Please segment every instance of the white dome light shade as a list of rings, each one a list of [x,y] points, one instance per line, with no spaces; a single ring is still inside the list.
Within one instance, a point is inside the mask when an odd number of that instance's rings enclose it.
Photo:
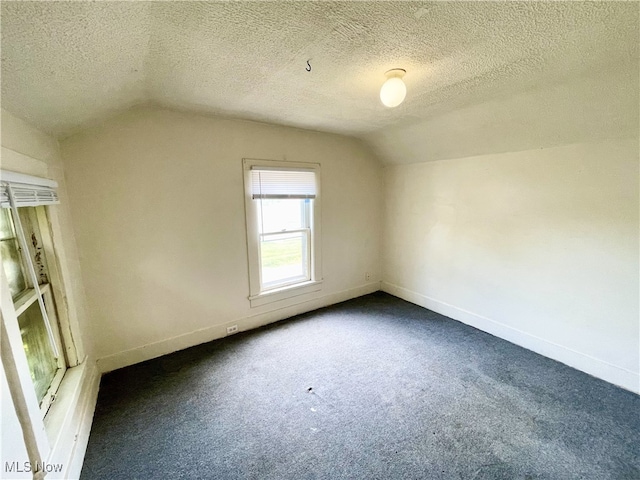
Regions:
[[[405,100],[407,89],[401,77],[404,75],[405,71],[401,69],[394,69],[387,72],[388,79],[382,86],[380,92],[380,99],[385,106],[391,108],[399,105]]]

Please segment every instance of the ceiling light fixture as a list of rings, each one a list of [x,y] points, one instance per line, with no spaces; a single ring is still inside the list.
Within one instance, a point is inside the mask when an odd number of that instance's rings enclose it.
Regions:
[[[406,74],[406,70],[398,68],[392,69],[386,72],[387,79],[380,89],[380,99],[385,106],[390,108],[398,106],[404,101],[406,94],[406,87],[402,79],[402,77]]]

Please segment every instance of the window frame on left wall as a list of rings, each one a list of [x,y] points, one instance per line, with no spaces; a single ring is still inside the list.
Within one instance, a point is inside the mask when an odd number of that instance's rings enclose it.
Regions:
[[[60,299],[64,297],[59,278],[58,261],[54,248],[48,213],[49,206],[58,203],[56,188],[57,184],[53,181],[12,172],[2,171],[0,175],[0,207],[9,211],[3,213],[15,235],[16,248],[25,282],[24,289],[1,300],[3,312],[13,310],[13,314],[3,316],[3,321],[18,323],[6,326],[13,357],[24,354],[24,361],[15,361],[15,365],[23,365],[17,373],[25,379],[24,383],[30,383],[33,387],[41,418],[45,418],[56,396],[68,368],[78,364],[77,354],[70,332],[67,313]],[[20,328],[20,317],[30,310],[36,315],[36,321],[41,320],[46,333],[45,342],[55,368],[50,383],[48,377],[45,392],[40,394],[35,381],[36,375],[29,362],[35,365],[37,355],[29,357]],[[3,276],[9,285],[3,262]],[[62,324],[66,319],[66,329]]]

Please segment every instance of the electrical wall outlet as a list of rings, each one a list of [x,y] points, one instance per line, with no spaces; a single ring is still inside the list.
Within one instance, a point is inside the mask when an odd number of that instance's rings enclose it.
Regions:
[[[238,327],[237,325],[233,325],[228,327],[227,328],[227,334],[237,333],[238,331]]]
[[[371,274],[370,272],[366,272],[365,275],[365,281],[370,281],[371,279]]]

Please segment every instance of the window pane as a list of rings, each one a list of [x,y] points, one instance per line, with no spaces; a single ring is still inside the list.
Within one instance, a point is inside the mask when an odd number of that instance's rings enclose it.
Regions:
[[[262,221],[260,227],[260,233],[276,232],[280,232],[284,230],[296,230],[308,227],[307,213],[309,204],[311,200],[307,199],[263,199],[258,201],[262,216]]]
[[[261,236],[261,264],[262,284],[263,288],[272,288],[281,285],[300,281],[309,280],[308,247],[309,231],[290,233]]]
[[[12,224],[11,216],[9,208],[0,208],[0,240],[8,239],[15,237],[14,230]]]
[[[18,317],[19,325],[24,348],[27,358],[32,380],[34,384],[39,402],[41,402],[53,380],[58,367],[52,350],[42,314],[38,303],[36,300],[23,314]]]
[[[26,284],[17,241],[14,231],[11,215],[9,210],[4,208],[0,210],[0,254],[2,259],[2,263],[9,285],[12,297],[14,298],[26,289]]]
[[[15,240],[4,240],[0,242],[0,253],[2,257],[2,262],[9,285],[12,297],[15,298],[19,293],[23,292],[26,288],[21,261]]]

